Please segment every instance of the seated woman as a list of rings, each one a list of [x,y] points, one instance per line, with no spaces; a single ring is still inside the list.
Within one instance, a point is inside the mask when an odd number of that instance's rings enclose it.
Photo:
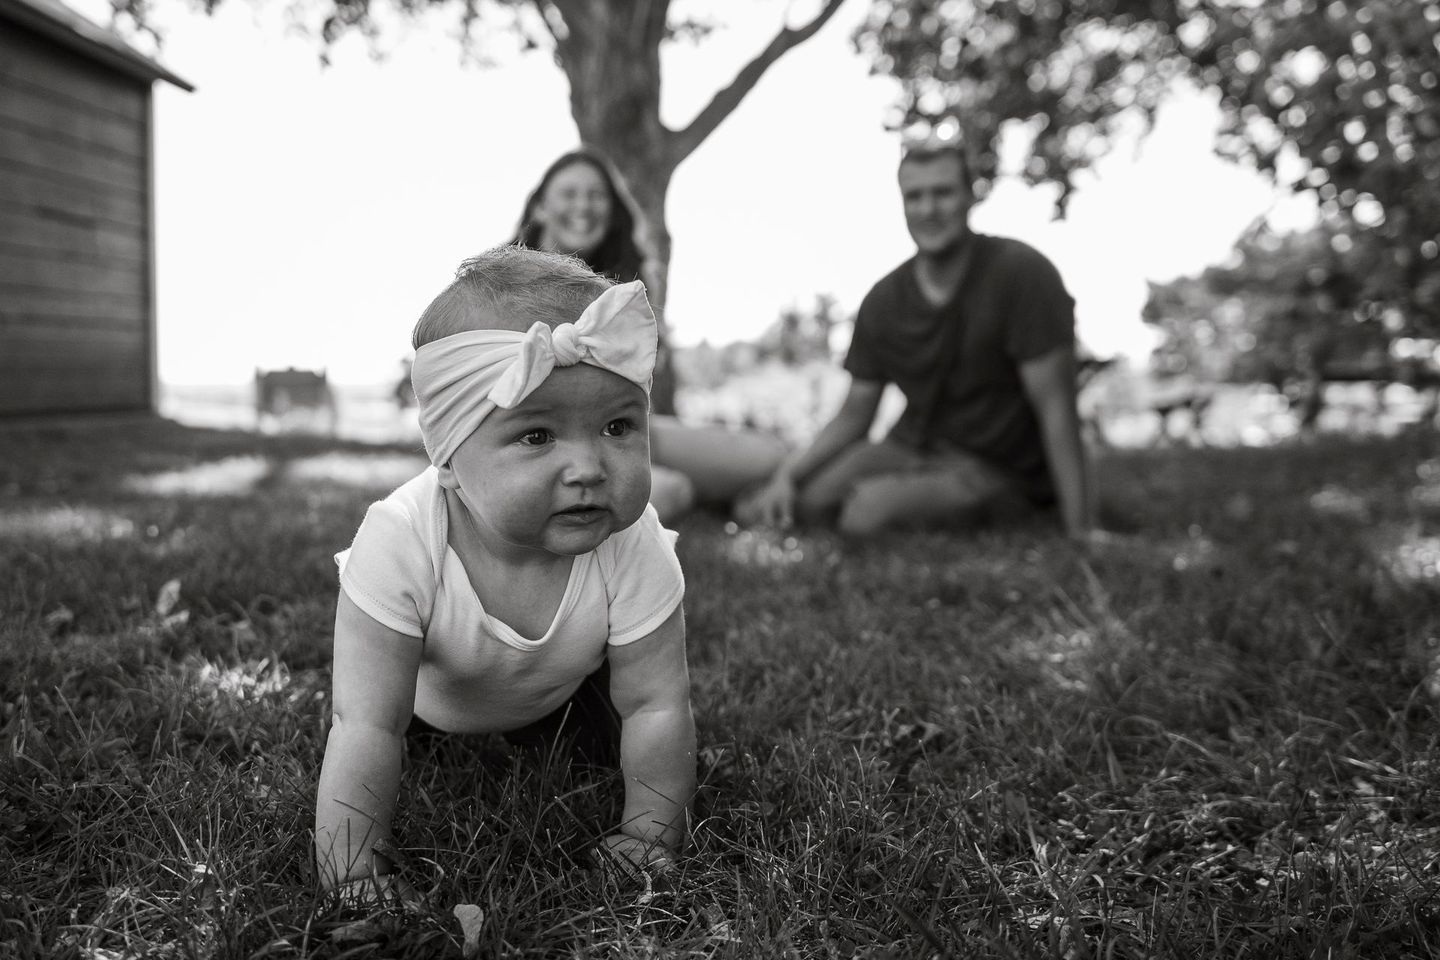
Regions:
[[[620,192],[605,160],[592,151],[581,149],[564,154],[549,166],[526,201],[514,244],[577,256],[595,270],[624,283],[641,277],[643,258],[634,238],[635,216]],[[651,416],[652,501],[663,522],[673,520],[699,502],[728,508],[743,493],[768,479],[788,451],[780,439],[760,432],[733,430],[722,426],[688,426],[672,416]]]

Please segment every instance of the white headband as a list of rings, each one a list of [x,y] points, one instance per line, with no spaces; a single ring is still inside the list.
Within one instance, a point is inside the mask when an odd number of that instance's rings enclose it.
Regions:
[[[444,467],[460,445],[496,407],[510,409],[524,401],[557,367],[584,363],[614,372],[649,392],[657,351],[657,325],[640,280],[610,287],[584,309],[577,321],[552,328],[538,320],[525,334],[507,330],[474,330],[451,335],[418,347],[411,375],[418,406],[422,438],[431,463]]]

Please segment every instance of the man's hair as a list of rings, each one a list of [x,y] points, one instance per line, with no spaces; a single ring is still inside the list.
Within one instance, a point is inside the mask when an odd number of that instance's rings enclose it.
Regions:
[[[969,190],[974,191],[975,183],[968,155],[961,140],[931,137],[908,142],[902,145],[901,166],[907,163],[927,163],[946,157],[952,157],[957,160],[960,166],[963,185]]]
[[[601,276],[576,257],[503,245],[465,260],[457,269],[455,278],[424,310],[413,331],[412,344],[415,348],[453,334],[478,329],[499,329],[523,332],[539,320],[554,328],[562,323],[571,322],[613,282]]]

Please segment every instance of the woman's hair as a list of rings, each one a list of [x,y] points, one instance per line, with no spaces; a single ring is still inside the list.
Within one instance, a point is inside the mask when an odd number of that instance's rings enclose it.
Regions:
[[[499,329],[523,332],[539,320],[553,327],[572,321],[614,282],[594,272],[585,262],[575,257],[509,245],[498,247],[467,259],[457,269],[455,279],[428,305],[414,328],[411,345],[415,348],[456,333],[484,329]]]
[[[534,213],[551,181],[558,173],[577,163],[586,163],[598,172],[610,195],[610,222],[602,240],[595,250],[579,256],[595,271],[620,282],[628,282],[639,278],[643,259],[634,239],[635,217],[620,191],[606,161],[597,152],[583,148],[562,154],[547,168],[538,184],[526,200],[518,230],[510,243],[534,249],[539,247],[543,226],[534,220]]]

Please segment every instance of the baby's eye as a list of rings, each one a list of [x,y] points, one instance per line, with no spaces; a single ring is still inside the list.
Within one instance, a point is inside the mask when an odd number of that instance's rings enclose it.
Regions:
[[[618,418],[607,423],[602,434],[609,437],[621,437],[633,431],[635,427],[634,422],[627,418]]]
[[[549,441],[551,437],[550,432],[545,429],[537,428],[523,432],[517,438],[517,442],[523,445],[539,446],[543,445]]]

